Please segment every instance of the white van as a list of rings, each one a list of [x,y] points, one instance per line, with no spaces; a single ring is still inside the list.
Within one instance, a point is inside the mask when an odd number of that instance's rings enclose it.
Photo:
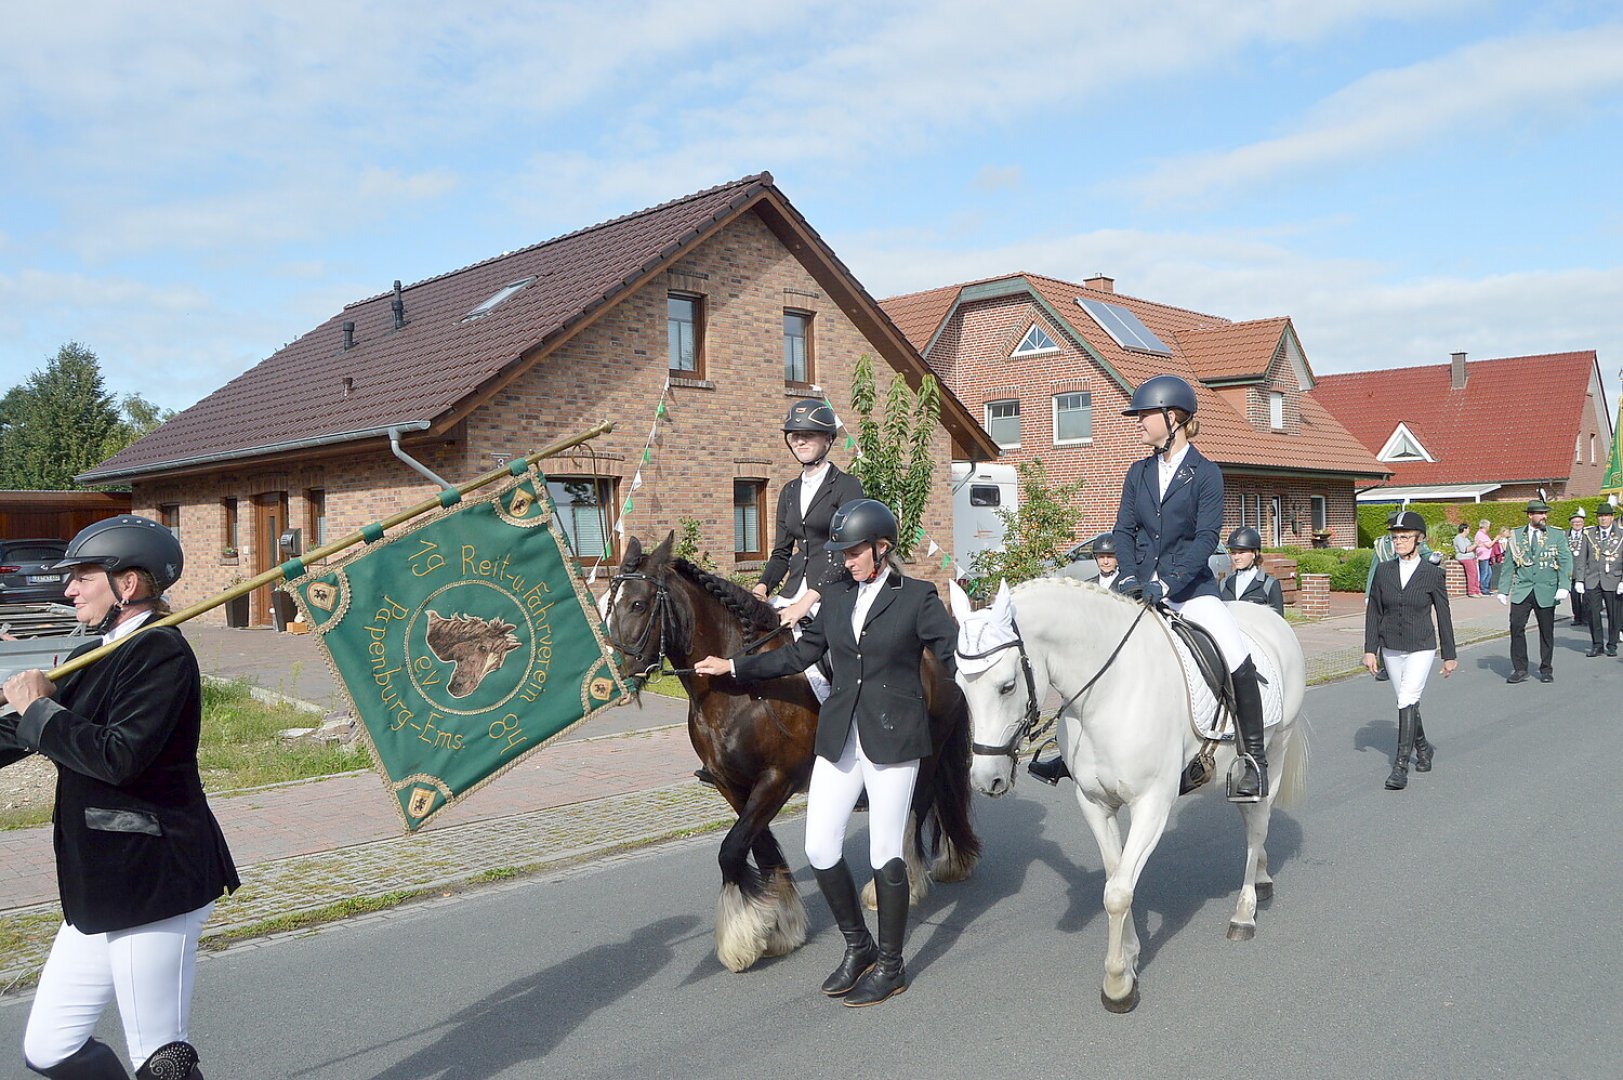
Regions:
[[[1002,548],[1005,528],[999,512],[1016,513],[1019,505],[1019,478],[1016,466],[991,463],[953,462],[951,468],[954,555],[960,566],[967,572],[975,555],[981,551]]]

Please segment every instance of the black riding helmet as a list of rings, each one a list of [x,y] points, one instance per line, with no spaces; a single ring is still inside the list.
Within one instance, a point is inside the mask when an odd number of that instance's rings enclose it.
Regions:
[[[63,558],[53,565],[52,569],[69,569],[80,566],[95,565],[103,570],[116,597],[118,591],[112,584],[112,574],[132,570],[143,570],[151,576],[159,595],[178,580],[184,568],[184,554],[179,541],[169,529],[147,518],[131,515],[120,515],[93,524],[80,531],[69,544]],[[149,604],[158,601],[157,595],[130,601],[117,600],[94,631],[104,633],[114,624],[122,611],[133,604]]]
[[[1090,545],[1094,555],[1107,554],[1115,555],[1117,552],[1114,534],[1110,532],[1106,532],[1099,535],[1092,540]]]
[[[825,546],[828,550],[840,552],[859,545],[885,539],[894,547],[898,536],[898,524],[895,516],[888,506],[877,500],[864,498],[847,502],[836,510],[831,520],[830,537]]]
[[[1255,528],[1244,526],[1233,531],[1228,538],[1227,547],[1231,550],[1242,550],[1259,552],[1262,546],[1262,539],[1259,532]]]
[[[1136,416],[1146,412],[1160,412],[1166,424],[1167,433],[1166,442],[1157,449],[1163,455],[1170,452],[1177,429],[1169,410],[1180,409],[1188,418],[1196,413],[1198,406],[1196,395],[1190,383],[1177,375],[1163,374],[1148,379],[1135,389],[1128,408],[1122,411],[1124,416]]]
[[[790,408],[782,427],[785,444],[789,445],[789,434],[796,432],[822,433],[829,437],[828,448],[832,447],[837,428],[836,418],[832,407],[825,401],[807,398],[795,402]],[[826,449],[811,465],[820,465],[827,454]]]

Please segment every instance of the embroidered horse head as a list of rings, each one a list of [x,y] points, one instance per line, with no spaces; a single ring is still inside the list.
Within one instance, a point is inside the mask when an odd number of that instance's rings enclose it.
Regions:
[[[426,637],[429,648],[440,661],[456,664],[447,690],[453,697],[462,698],[472,693],[490,675],[501,667],[508,653],[520,647],[521,643],[511,632],[516,626],[495,617],[487,619],[468,615],[456,615],[448,619],[429,609]]]

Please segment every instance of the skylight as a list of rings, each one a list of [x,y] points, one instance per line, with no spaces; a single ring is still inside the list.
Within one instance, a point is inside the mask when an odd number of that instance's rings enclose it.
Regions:
[[[1034,323],[1011,354],[1012,358],[1058,350],[1058,345],[1040,324]]]
[[[1105,332],[1123,349],[1165,356],[1171,356],[1171,350],[1133,314],[1124,307],[1092,299],[1079,297],[1075,300]]]
[[[532,276],[506,285],[469,312],[461,321],[465,323],[482,318],[508,299],[523,289],[536,279]]]

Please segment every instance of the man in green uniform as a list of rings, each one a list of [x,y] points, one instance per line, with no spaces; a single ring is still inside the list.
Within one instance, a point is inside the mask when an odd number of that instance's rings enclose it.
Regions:
[[[1504,579],[1498,599],[1510,607],[1509,625],[1513,671],[1506,681],[1513,684],[1524,682],[1529,678],[1526,626],[1530,613],[1536,617],[1541,641],[1539,682],[1553,683],[1554,610],[1557,604],[1568,596],[1573,567],[1571,550],[1565,533],[1547,528],[1548,506],[1542,499],[1534,499],[1526,505],[1528,524],[1512,532],[1503,565]]]

